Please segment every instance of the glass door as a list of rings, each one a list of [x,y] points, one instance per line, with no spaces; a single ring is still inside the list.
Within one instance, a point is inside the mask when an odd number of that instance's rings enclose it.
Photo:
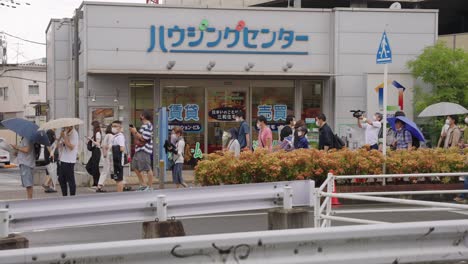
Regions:
[[[241,125],[235,121],[235,114],[240,111],[244,112],[245,118],[249,116],[248,113],[250,112],[248,108],[249,104],[249,99],[248,82],[244,82],[240,81],[235,83],[228,81],[214,87],[207,87],[208,129],[208,136],[207,141],[208,149],[208,153],[214,153],[212,152],[223,150],[227,143],[225,140],[223,143],[223,133],[228,131],[232,128],[237,128]]]

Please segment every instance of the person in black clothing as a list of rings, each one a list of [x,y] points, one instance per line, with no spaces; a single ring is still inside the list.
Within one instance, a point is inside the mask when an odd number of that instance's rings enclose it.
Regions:
[[[55,162],[58,160],[58,150],[55,146],[54,143],[56,139],[55,132],[54,130],[47,130],[46,134],[48,138],[51,145],[50,147],[46,146],[44,148],[44,159],[46,163],[45,166],[46,166],[46,179],[42,185],[43,188],[45,193],[55,193],[57,192],[55,186],[57,182],[57,169],[54,168],[54,170],[49,172],[48,168],[50,163],[55,163],[52,165],[59,167],[57,166]],[[54,151],[53,155],[50,151]]]
[[[334,135],[332,130],[328,125],[326,122],[326,116],[322,113],[316,117],[316,124],[320,127],[319,130],[319,149],[322,150],[328,151],[329,149],[334,148],[333,144],[334,140]]]

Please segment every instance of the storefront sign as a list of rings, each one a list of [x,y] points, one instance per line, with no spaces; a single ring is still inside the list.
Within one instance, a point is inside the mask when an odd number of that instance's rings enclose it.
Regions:
[[[223,107],[221,108],[216,108],[209,111],[209,116],[213,119],[217,120],[218,121],[234,121],[235,119],[235,114],[242,110],[241,109],[230,107]]]
[[[308,42],[309,38],[308,35],[302,35],[298,34],[293,30],[282,28],[275,30],[267,28],[249,28],[243,20],[241,20],[231,26],[223,28],[212,27],[207,19],[203,19],[199,26],[180,27],[177,25],[167,27],[163,25],[156,26],[151,24],[150,31],[150,45],[146,52],[151,52],[155,50],[158,41],[159,49],[165,53],[206,53],[229,54],[255,54],[278,55],[308,55],[308,51],[287,51],[297,42]]]
[[[168,118],[169,122],[174,121],[199,121],[199,106],[196,104],[188,104],[184,106],[181,104],[172,104],[168,107],[169,111],[169,116]],[[185,117],[183,117],[183,113],[185,110]]]
[[[262,115],[266,117],[267,121],[286,121],[287,113],[287,105],[259,105],[258,107],[257,116],[261,116]]]
[[[169,131],[172,131],[173,128],[177,126],[182,128],[184,132],[188,133],[189,132],[201,132],[202,128],[202,125],[198,123],[179,123],[181,124],[175,123],[173,123],[168,126]]]

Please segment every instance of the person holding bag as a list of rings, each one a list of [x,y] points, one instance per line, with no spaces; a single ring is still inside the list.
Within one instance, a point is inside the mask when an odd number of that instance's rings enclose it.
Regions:
[[[125,137],[122,132],[122,122],[118,120],[112,122],[112,132],[114,135],[112,142],[112,152],[113,170],[112,179],[116,181],[117,185],[117,192],[123,192],[124,187],[123,176],[123,167],[126,162],[125,159],[126,154],[125,149]]]
[[[101,157],[101,141],[102,137],[100,123],[97,121],[93,121],[91,124],[93,128],[93,134],[92,138],[87,138],[88,140],[87,145],[87,149],[92,153],[90,158],[87,163],[86,168],[87,172],[93,177],[93,187],[97,188],[100,176],[99,166]]]

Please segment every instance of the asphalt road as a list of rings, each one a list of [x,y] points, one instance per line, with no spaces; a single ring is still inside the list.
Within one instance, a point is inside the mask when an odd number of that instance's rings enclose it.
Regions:
[[[40,231],[24,233],[23,235],[29,239],[31,247],[97,242],[136,239],[142,238],[142,223],[128,223],[124,224],[96,226],[55,230]],[[226,233],[252,231],[267,230],[268,222],[267,213],[264,211],[257,211],[253,212],[245,212],[229,214],[200,216],[180,219],[183,223],[187,235],[192,235]],[[432,221],[441,220],[445,220],[468,219],[468,212],[456,211],[449,212],[399,212],[377,213],[365,213],[338,215],[349,217],[396,223],[397,222]],[[0,200],[11,199],[23,199],[25,195],[24,189],[21,185],[18,168],[8,169],[0,168]],[[374,204],[363,204],[361,205],[346,205],[336,208],[336,210],[369,209],[396,209],[407,208],[410,206]],[[35,187],[35,197],[49,197],[60,196],[60,193],[50,194],[45,194],[40,187]],[[86,188],[79,188],[78,194],[83,193],[101,195],[95,193],[92,189]],[[332,225],[335,226],[346,225],[347,223],[334,221]],[[310,211],[310,221],[312,225],[313,214]]]

